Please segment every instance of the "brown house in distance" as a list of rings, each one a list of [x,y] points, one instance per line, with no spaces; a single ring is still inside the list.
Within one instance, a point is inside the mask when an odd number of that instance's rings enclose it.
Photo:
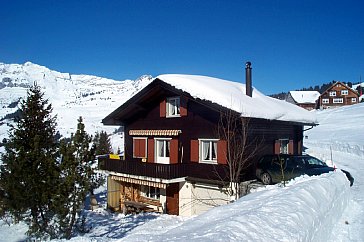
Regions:
[[[249,131],[248,142],[253,142],[253,138],[258,137],[260,142],[259,151],[250,161],[253,167],[258,158],[264,154],[281,153],[302,154],[303,125],[315,125],[315,119],[310,112],[288,103],[265,96],[251,87],[250,69],[250,63],[247,63],[247,85],[204,76],[180,75],[161,75],[102,120],[105,125],[124,126],[124,155],[122,159],[99,158],[99,167],[108,173],[108,207],[120,211],[127,203],[144,204],[169,214],[188,216],[199,214],[214,206],[228,203],[233,199],[227,192],[229,181],[227,150],[227,141],[217,134],[222,113],[233,112],[240,116],[249,118]],[[245,172],[240,181],[248,179],[251,174]]]
[[[318,108],[320,109],[324,109],[349,105],[357,104],[359,101],[359,96],[357,92],[349,87],[345,84],[341,82],[337,81],[339,82],[336,82],[323,93],[320,96],[318,100]]]

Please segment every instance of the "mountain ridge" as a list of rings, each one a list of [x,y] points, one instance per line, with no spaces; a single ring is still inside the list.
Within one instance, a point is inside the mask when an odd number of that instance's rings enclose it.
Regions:
[[[135,80],[115,80],[92,75],[64,73],[52,70],[46,67],[30,62],[26,62],[23,64],[10,64],[0,63],[0,121],[0,141],[7,137],[7,133],[9,129],[8,124],[13,122],[7,118],[18,110],[19,100],[26,98],[27,90],[35,83],[41,87],[45,96],[53,106],[53,115],[57,115],[57,128],[62,136],[67,137],[76,130],[77,120],[79,116],[83,117],[87,132],[91,134],[97,131],[104,130],[110,134],[118,127],[103,126],[101,120],[137,92],[150,83],[154,79],[149,75],[144,75]]]

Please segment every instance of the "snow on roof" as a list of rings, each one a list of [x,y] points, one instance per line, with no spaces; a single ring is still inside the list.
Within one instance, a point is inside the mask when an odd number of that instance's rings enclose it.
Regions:
[[[271,120],[288,121],[311,124],[317,123],[315,114],[290,103],[266,96],[258,91],[257,89],[253,88],[252,98],[246,95],[246,88],[245,84],[229,81],[211,77],[194,75],[167,74],[165,75],[161,75],[155,78],[165,82],[177,88],[190,94],[192,97],[207,100],[238,112],[242,114],[243,117],[259,118]]]
[[[319,98],[320,94],[318,91],[291,91],[289,92],[294,100],[298,103],[315,103],[318,98]]]

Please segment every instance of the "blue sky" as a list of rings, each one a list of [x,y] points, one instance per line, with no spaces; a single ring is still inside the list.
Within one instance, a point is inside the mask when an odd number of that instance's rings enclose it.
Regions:
[[[0,7],[0,62],[9,63],[22,63],[30,61],[58,71],[76,74],[89,74],[106,77],[118,80],[135,79],[144,74],[156,75],[170,73],[206,75],[239,82],[245,82],[244,66],[247,60],[252,61],[253,75],[253,86],[266,94],[292,90],[335,80],[356,82],[364,78],[364,1],[329,1],[309,0],[303,1],[281,0],[249,0],[245,1],[195,0],[183,1],[171,0],[75,1],[58,1],[54,0],[34,1],[2,0]]]

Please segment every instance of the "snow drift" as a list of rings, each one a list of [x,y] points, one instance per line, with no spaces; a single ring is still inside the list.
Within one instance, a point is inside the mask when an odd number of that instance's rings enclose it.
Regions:
[[[313,177],[301,177],[292,181],[285,187],[269,186],[263,190],[257,191],[240,199],[235,203],[215,208],[199,216],[186,221],[182,225],[155,236],[147,236],[135,233],[123,239],[123,241],[186,241],[190,240],[195,241],[327,241],[331,234],[332,227],[337,223],[348,203],[350,196],[349,184],[345,175],[340,171]],[[138,230],[151,229],[146,224]]]

